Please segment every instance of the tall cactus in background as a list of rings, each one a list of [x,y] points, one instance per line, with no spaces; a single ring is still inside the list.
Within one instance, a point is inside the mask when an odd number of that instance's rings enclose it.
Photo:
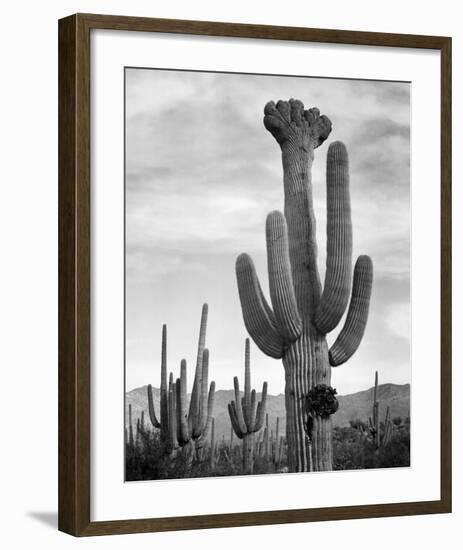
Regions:
[[[392,435],[393,425],[390,416],[390,409],[388,405],[384,422],[385,423],[380,423],[380,417],[378,395],[378,370],[375,373],[375,384],[373,394],[373,399],[372,416],[369,417],[368,422],[371,439],[377,449],[389,443]]]
[[[378,449],[380,445],[380,431],[379,408],[379,403],[377,399],[378,387],[378,371],[375,371],[375,382],[373,395],[373,399],[372,416],[368,418],[370,432],[373,442]]]
[[[209,350],[205,348],[208,308],[207,304],[204,304],[202,310],[195,375],[189,407],[187,405],[187,365],[186,360],[182,358],[181,365],[180,378],[177,378],[175,385],[176,395],[177,429],[177,439],[180,446],[189,450],[195,450],[199,453],[206,441],[211,424],[214,400],[215,382],[212,380],[208,393]]]
[[[331,130],[331,122],[315,108],[305,110],[301,101],[292,99],[288,101],[268,102],[264,110],[264,125],[280,145],[282,154],[284,193],[284,214],[276,210],[267,216],[266,230],[269,284],[272,309],[265,299],[252,259],[246,253],[237,257],[236,272],[240,299],[245,325],[253,340],[264,353],[274,358],[282,358],[285,374],[286,433],[288,445],[289,471],[332,470],[332,422],[325,406],[320,412],[309,403],[319,387],[324,386],[321,394],[328,395],[331,382],[331,369],[347,361],[357,349],[363,336],[368,316],[373,270],[371,259],[367,256],[360,256],[355,265],[352,284],[352,231],[349,186],[348,156],[344,144],[338,141],[329,146],[327,158],[327,251],[325,283],[322,289],[317,262],[317,247],[312,192],[311,168],[315,149],[326,140]],[[329,350],[325,336],[339,324],[348,304],[350,291],[351,295],[346,321],[333,345]]]
[[[263,382],[261,401],[257,402],[257,397],[256,390],[251,388],[250,353],[250,342],[248,337],[245,342],[245,374],[244,395],[241,399],[238,378],[234,377],[235,400],[228,404],[228,410],[232,426],[236,434],[243,442],[242,454],[243,462],[243,470],[245,474],[250,474],[253,472],[254,460],[254,434],[262,428],[264,422],[267,394],[267,382]]]
[[[174,382],[172,372],[169,376],[169,381],[167,385],[167,327],[163,324],[162,333],[160,406],[160,415],[159,420],[156,415],[153,396],[152,386],[148,384],[148,405],[150,419],[154,427],[160,430],[160,436],[167,453],[171,453],[180,446],[190,448],[196,443],[195,447],[198,451],[203,445],[210,426],[215,390],[215,382],[211,382],[208,397],[209,350],[205,348],[208,310],[208,305],[204,304],[202,309],[195,376],[190,402],[189,411],[187,407],[187,371],[186,360],[181,360],[181,368],[180,377]]]
[[[170,454],[178,448],[178,444],[176,434],[176,401],[175,383],[173,381],[173,374],[170,372],[169,381],[169,385],[167,385],[167,327],[164,323],[162,330],[161,372],[160,403],[160,416],[158,420],[155,410],[152,387],[150,383],[147,388],[148,398],[148,406],[150,419],[153,427],[160,430],[160,435],[161,441],[167,454]]]
[[[211,469],[215,468],[216,455],[216,451],[215,428],[215,420],[216,419],[212,418],[211,427],[210,447],[209,456],[209,465]]]
[[[128,414],[129,418],[129,434],[128,441],[130,446],[133,447],[134,445],[133,427],[132,420],[132,406],[130,403],[128,408],[129,412]]]

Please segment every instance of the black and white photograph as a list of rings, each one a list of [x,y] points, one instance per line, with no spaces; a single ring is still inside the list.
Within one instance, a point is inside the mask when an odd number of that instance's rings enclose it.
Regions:
[[[410,82],[320,78],[315,75],[300,76],[228,73],[125,67],[125,427],[125,481],[338,471],[410,467],[410,385],[412,379],[410,341]]]

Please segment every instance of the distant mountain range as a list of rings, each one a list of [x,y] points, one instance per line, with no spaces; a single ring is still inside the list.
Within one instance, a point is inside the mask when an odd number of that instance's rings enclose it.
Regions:
[[[373,388],[351,394],[339,396],[339,409],[333,417],[333,425],[342,427],[348,426],[350,420],[359,419],[366,421],[371,414],[373,399]],[[410,385],[383,384],[378,386],[378,397],[380,412],[380,419],[383,419],[389,405],[392,417],[397,416],[406,417],[410,412]],[[214,407],[214,413],[217,438],[219,439],[223,436],[228,439],[230,435],[230,423],[227,406],[234,398],[234,390],[217,390],[215,394]],[[148,412],[147,386],[141,386],[126,393],[126,418],[128,422],[128,405],[132,404],[132,417],[134,425],[144,410],[145,422],[150,424]],[[284,394],[275,395],[267,395],[267,402],[266,411],[269,415],[270,429],[275,429],[276,418],[280,416],[280,432],[284,434],[285,416]],[[153,387],[154,400],[157,415],[159,416],[160,389]]]

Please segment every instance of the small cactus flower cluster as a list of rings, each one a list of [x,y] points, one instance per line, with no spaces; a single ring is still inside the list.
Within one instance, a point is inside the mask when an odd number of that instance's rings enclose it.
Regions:
[[[311,414],[326,418],[333,414],[338,410],[339,402],[336,396],[337,390],[325,384],[318,384],[309,391],[307,397],[308,409]]]

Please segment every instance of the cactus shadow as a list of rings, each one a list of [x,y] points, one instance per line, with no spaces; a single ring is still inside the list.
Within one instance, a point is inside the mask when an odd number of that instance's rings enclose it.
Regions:
[[[29,517],[38,521],[44,525],[50,528],[57,529],[58,525],[58,515],[56,511],[30,511],[26,513]]]

